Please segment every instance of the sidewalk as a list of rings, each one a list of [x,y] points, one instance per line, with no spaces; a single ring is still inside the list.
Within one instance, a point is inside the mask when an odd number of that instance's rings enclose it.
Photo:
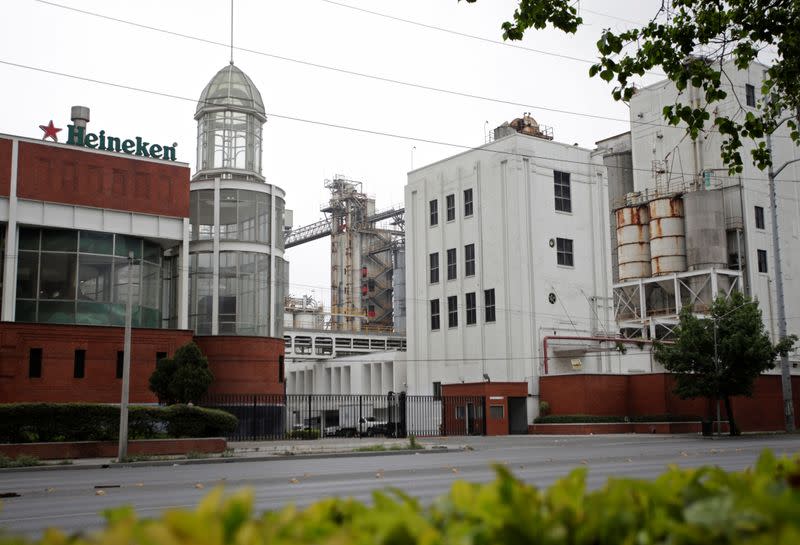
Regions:
[[[215,463],[226,463],[244,461],[261,461],[287,459],[296,456],[324,457],[331,456],[386,455],[397,454],[446,452],[450,450],[461,450],[466,447],[465,438],[431,438],[417,439],[418,449],[412,450],[408,439],[374,437],[372,438],[331,438],[311,440],[292,440],[228,442],[228,450],[221,454],[201,454],[189,456],[178,455],[172,456],[136,456],[130,462],[118,463],[113,459],[103,458],[88,458],[68,460],[47,460],[36,466],[0,469],[0,473],[10,471],[105,468],[114,467],[181,465]]]

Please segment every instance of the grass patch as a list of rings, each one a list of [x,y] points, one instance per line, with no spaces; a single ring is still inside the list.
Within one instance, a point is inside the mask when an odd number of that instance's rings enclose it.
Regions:
[[[380,452],[388,450],[383,444],[376,444],[372,445],[360,447],[355,450],[357,452]]]
[[[37,457],[21,454],[15,459],[2,454],[0,454],[0,468],[6,468],[29,467],[43,465]]]

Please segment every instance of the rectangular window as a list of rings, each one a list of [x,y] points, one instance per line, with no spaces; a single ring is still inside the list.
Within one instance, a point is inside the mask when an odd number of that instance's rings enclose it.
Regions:
[[[447,298],[448,304],[448,327],[452,328],[457,327],[458,323],[457,300],[457,296],[450,296]]]
[[[41,378],[42,374],[42,360],[43,348],[31,348],[29,352],[29,378]]]
[[[767,273],[768,271],[767,258],[767,254],[766,250],[761,250],[757,250],[758,272],[763,273]]]
[[[283,355],[279,355],[278,359],[278,363],[279,381],[281,383],[285,382],[285,356]]]
[[[457,275],[456,249],[447,249],[447,279],[452,280],[456,279]]]
[[[156,354],[155,359],[157,365],[160,360],[167,358],[167,352],[156,352]]]
[[[438,252],[429,254],[430,275],[430,283],[435,284],[439,282],[439,256]]]
[[[494,420],[500,420],[504,419],[504,405],[490,405],[490,418]]]
[[[466,293],[466,324],[471,325],[476,324],[477,319],[476,304],[476,296],[475,292]]]
[[[572,239],[556,238],[557,260],[558,265],[574,267],[573,248],[573,243]]]
[[[749,107],[756,107],[755,91],[755,87],[750,84],[745,84],[746,100],[746,105]]]
[[[554,184],[555,206],[555,211],[571,212],[571,198],[570,177],[570,173],[554,171]]]
[[[484,290],[485,322],[496,322],[495,309],[495,289]]]
[[[465,276],[475,276],[475,244],[469,244],[465,246]]]
[[[430,226],[434,226],[438,225],[438,201],[435,199],[430,201],[429,205],[430,209]]]
[[[440,305],[439,299],[430,300],[431,330],[440,330]]]
[[[473,215],[473,191],[471,188],[464,190],[464,216],[468,217]]]
[[[434,398],[439,399],[442,397],[442,386],[441,382],[433,382],[433,394]]]
[[[759,206],[755,206],[755,225],[757,229],[765,229],[764,212],[764,208]]]
[[[446,196],[446,213],[447,221],[453,221],[455,218],[455,194],[451,194]]]
[[[74,363],[73,378],[81,379],[85,377],[85,359],[86,351],[83,349],[76,349],[74,352]]]
[[[124,358],[124,351],[117,351],[116,370],[116,378],[120,380],[123,376]]]

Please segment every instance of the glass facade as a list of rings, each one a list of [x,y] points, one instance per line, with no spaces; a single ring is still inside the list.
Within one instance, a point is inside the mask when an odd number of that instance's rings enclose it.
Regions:
[[[209,170],[228,169],[245,170],[261,174],[262,128],[261,121],[251,114],[227,110],[206,113],[198,119],[198,170]]]
[[[132,322],[134,327],[162,328],[162,248],[157,244],[140,238],[98,232],[29,228],[20,228],[17,272],[16,321],[25,322],[124,326],[129,282],[132,290]],[[133,252],[134,264],[128,264],[128,252]]]

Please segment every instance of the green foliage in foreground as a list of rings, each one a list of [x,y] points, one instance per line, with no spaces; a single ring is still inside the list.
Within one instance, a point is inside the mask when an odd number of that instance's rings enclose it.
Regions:
[[[4,454],[0,454],[0,468],[11,468],[37,466],[42,464],[41,463],[38,458],[29,455],[21,454],[14,458],[9,457]]]
[[[69,537],[55,530],[48,531],[39,542],[0,537],[0,545],[22,545],[34,543],[45,545],[158,545],[262,545],[426,544],[480,545],[501,544],[762,544],[795,545],[800,542],[800,460],[777,460],[766,451],[752,470],[730,474],[718,468],[686,469],[672,468],[652,482],[614,478],[597,491],[586,491],[586,468],[577,469],[545,491],[517,481],[504,466],[498,467],[495,481],[487,484],[455,483],[448,494],[426,507],[399,492],[375,493],[372,507],[351,499],[324,499],[301,511],[291,506],[256,517],[253,513],[253,491],[245,490],[224,498],[221,488],[208,495],[195,511],[171,510],[155,520],[138,520],[132,507],[107,511],[107,528],[101,533],[87,537]]]
[[[660,415],[641,415],[628,417],[626,416],[604,415],[586,415],[576,414],[574,415],[549,415],[537,417],[534,421],[535,423],[546,424],[579,423],[587,424],[594,423],[624,423],[628,422],[632,423],[677,422],[698,422],[702,420],[699,416],[666,414]]]
[[[119,406],[84,403],[15,403],[11,404],[0,404],[0,442],[17,443],[40,442],[117,440],[119,432]],[[142,406],[131,406],[129,412],[129,436],[133,439],[176,437],[210,437],[225,436],[237,429],[238,419],[225,411],[184,405],[173,405],[168,407]]]

